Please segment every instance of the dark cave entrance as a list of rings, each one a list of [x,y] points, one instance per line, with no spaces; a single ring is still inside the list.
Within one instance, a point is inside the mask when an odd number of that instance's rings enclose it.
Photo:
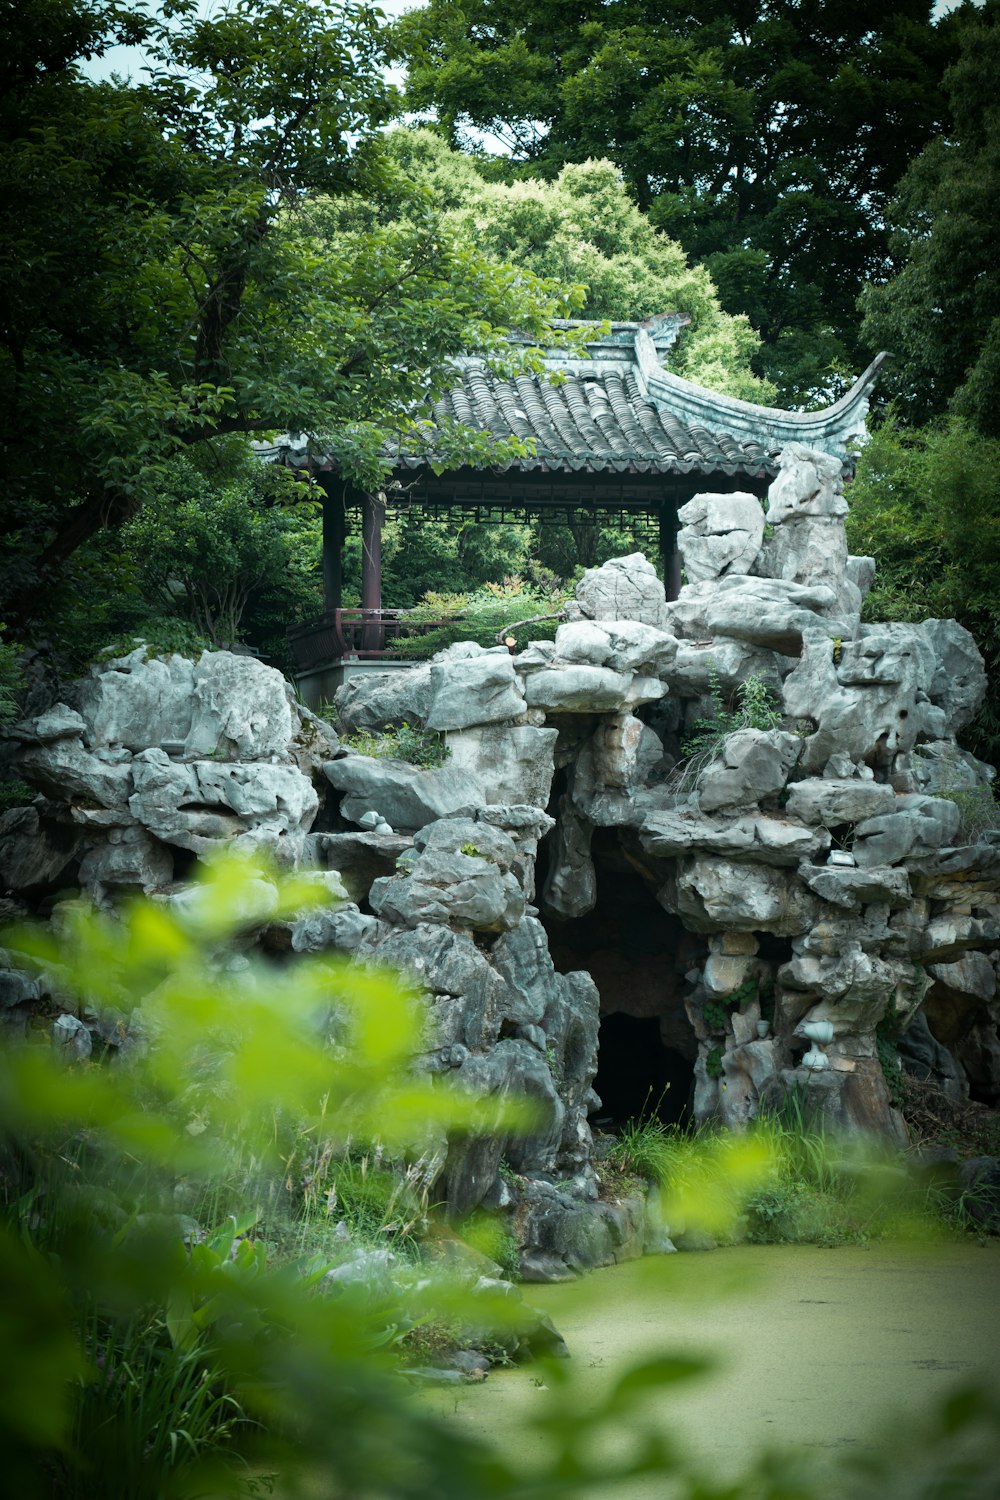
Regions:
[[[635,1118],[656,1118],[669,1125],[682,1125],[688,1122],[693,1069],[691,1061],[663,1043],[658,1018],[638,1018],[619,1012],[601,1016],[598,1071],[593,1086],[603,1102],[596,1122],[606,1128],[621,1125]]]
[[[607,1130],[650,1115],[670,1124],[684,1124],[689,1120],[697,1042],[684,1006],[685,972],[700,963],[704,943],[656,901],[655,884],[644,876],[641,852],[624,844],[615,829],[596,829],[591,847],[596,873],[596,905],[582,917],[566,921],[541,913],[555,967],[561,972],[585,969],[595,979],[601,998],[598,1070],[593,1086],[603,1102],[593,1121]],[[544,888],[546,851],[543,843],[537,876],[539,889]]]

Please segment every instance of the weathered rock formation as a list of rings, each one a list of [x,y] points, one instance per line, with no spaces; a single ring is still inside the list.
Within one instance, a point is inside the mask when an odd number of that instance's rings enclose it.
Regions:
[[[526,1095],[537,1107],[531,1138],[453,1141],[442,1167],[441,1190],[456,1217],[484,1204],[511,1214],[528,1276],[551,1278],[642,1249],[643,1204],[601,1201],[589,1121],[603,1109],[621,1119],[667,1088],[663,1111],[736,1127],[795,1093],[833,1125],[901,1135],[878,1055],[902,1036],[902,1058],[960,1095],[1000,1098],[996,976],[1000,934],[1000,834],[991,824],[993,771],[957,746],[955,735],[975,714],[986,684],[972,637],[952,620],[874,626],[859,619],[872,561],[847,556],[841,471],[826,455],[788,448],[766,512],[753,495],[699,495],[683,509],[680,545],[690,580],[672,604],[643,556],[617,559],[585,575],[553,641],[537,641],[518,656],[465,643],[410,671],[354,678],[337,698],[341,725],[376,730],[404,722],[443,733],[450,756],[438,770],[355,754],[296,703],[277,672],[229,653],[147,662],[143,650],[94,670],[72,700],[15,729],[17,772],[41,790],[36,804],[0,819],[4,884],[17,899],[50,904],[71,887],[107,903],[120,889],[174,890],[195,857],[227,841],[265,849],[284,863],[320,867],[351,900],[262,934],[273,949],[336,949],[405,970],[426,992],[429,1021],[425,1066],[479,1095]],[[38,980],[0,969],[0,1001],[13,1021],[38,999]],[[731,730],[691,760],[684,742],[711,715]],[[89,1023],[67,1016],[59,1044],[81,1052]],[[743,687],[744,717],[717,718]]]

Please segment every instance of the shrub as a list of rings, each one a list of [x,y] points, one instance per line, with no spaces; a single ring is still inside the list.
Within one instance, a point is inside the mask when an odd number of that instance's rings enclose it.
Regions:
[[[415,728],[404,721],[400,726],[387,728],[379,732],[360,730],[341,737],[341,744],[363,756],[403,760],[422,768],[438,768],[444,764],[449,754],[444,736],[437,732]]]
[[[759,676],[750,675],[737,688],[737,709],[724,707],[720,678],[713,661],[709,668],[710,697],[712,709],[710,716],[697,721],[691,733],[682,743],[683,758],[667,780],[669,788],[679,794],[693,791],[706,768],[719,758],[730,735],[744,729],[770,730],[781,722],[782,714],[773,703],[771,691]]]
[[[443,622],[425,634],[406,637],[394,648],[394,654],[404,657],[423,659],[455,642],[472,641],[485,647],[497,646],[499,635],[511,626],[535,616],[550,616],[513,630],[515,649],[524,649],[531,640],[550,638],[554,635],[568,593],[560,589],[553,593],[539,592],[515,577],[505,579],[503,584],[487,584],[468,594],[426,593],[420,603],[406,614],[406,619],[412,623]]]

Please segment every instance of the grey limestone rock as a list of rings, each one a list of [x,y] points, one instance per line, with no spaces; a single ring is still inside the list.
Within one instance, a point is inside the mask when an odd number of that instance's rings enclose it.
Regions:
[[[1000,947],[1000,909],[979,908],[975,912],[965,909],[959,912],[948,908],[922,923],[919,938],[914,950],[922,963],[946,964],[961,959],[965,953],[974,950],[988,952]]]
[[[22,721],[4,730],[7,736],[17,742],[32,744],[48,744],[63,738],[82,738],[88,733],[88,725],[80,713],[60,701],[46,712],[32,719]]]
[[[361,730],[378,731],[391,726],[398,727],[405,722],[418,729],[425,725],[432,694],[430,663],[381,672],[368,672],[351,678],[337,690],[334,701],[338,719],[348,731]]]
[[[796,659],[746,642],[723,638],[713,638],[689,640],[681,638],[678,642],[677,654],[667,676],[671,693],[684,698],[704,698],[710,695],[716,681],[727,697],[735,693],[741,683],[749,676],[758,676],[779,696],[782,681],[795,667]]]
[[[862,867],[897,864],[909,856],[920,857],[947,846],[959,831],[960,811],[956,804],[947,799],[911,794],[895,797],[895,811],[861,821],[856,827],[853,851],[857,864]]]
[[[16,1007],[40,999],[43,992],[43,985],[38,976],[13,967],[11,955],[8,950],[0,949],[0,1012],[8,1011]]]
[[[769,1108],[778,1108],[785,1099],[806,1094],[816,1127],[841,1136],[876,1135],[902,1146],[907,1144],[906,1128],[897,1112],[892,1108],[887,1087],[877,1061],[872,1058],[845,1059],[851,1065],[818,1073],[799,1068],[783,1068],[764,1101]]]
[[[167,885],[173,878],[173,858],[170,852],[143,827],[136,824],[105,829],[102,841],[91,844],[80,865],[79,876],[81,887],[99,900],[106,888],[153,890]]]
[[[346,902],[332,909],[323,909],[309,913],[293,922],[290,928],[290,946],[294,953],[312,953],[332,950],[353,953],[358,949],[367,935],[376,926],[376,919],[368,914],[363,914],[353,902]]]
[[[559,626],[556,632],[554,647],[545,664],[575,664],[607,667],[616,672],[638,672],[660,677],[669,671],[675,659],[678,643],[672,634],[637,620],[612,620],[602,621],[583,620]],[[519,670],[521,658],[517,658]]]
[[[459,852],[467,846],[475,848],[477,856],[494,864],[504,873],[512,869],[517,861],[517,847],[514,841],[502,828],[471,818],[439,819],[416,832],[413,837],[413,847],[420,853],[428,849]]]
[[[471,776],[482,789],[483,801],[487,804],[531,804],[541,807],[547,806],[554,770],[554,753],[558,732],[552,728],[517,724],[504,727],[489,725],[450,732],[447,737],[449,756],[448,769]]]
[[[479,781],[468,772],[448,765],[438,769],[420,769],[404,761],[350,755],[324,764],[324,774],[335,788],[346,793],[341,809],[343,816],[352,822],[372,808],[380,813],[394,829],[415,831],[436,818],[472,814],[488,800]]]
[[[761,552],[756,571],[765,576],[801,583],[823,583],[833,588],[837,595],[837,611],[846,618],[858,616],[862,599],[861,589],[849,575],[847,546],[843,520],[848,508],[843,495],[842,472],[837,458],[793,443],[779,455],[779,475],[769,489],[767,521],[773,529]]]
[[[311,864],[316,864],[338,873],[350,898],[356,901],[365,900],[374,879],[394,875],[399,857],[413,847],[410,835],[378,832],[346,833],[313,833],[308,835],[305,845],[305,860]]]
[[[583,809],[603,788],[636,789],[644,785],[650,773],[663,759],[663,746],[656,733],[629,711],[605,716],[598,724],[590,743],[578,757],[573,777],[573,800]]]
[[[87,721],[94,746],[122,746],[133,751],[159,746],[165,741],[186,741],[192,721],[195,666],[190,659],[176,654],[163,658],[149,657],[146,646],[140,645],[135,651],[94,668],[78,689],[77,702]]]
[[[874,904],[887,906],[894,910],[906,908],[911,899],[911,886],[906,872],[903,868],[874,866],[867,868],[837,867],[817,867],[808,863],[799,867],[799,875],[812,891],[824,901],[843,910],[858,912],[864,906]]]
[[[728,637],[765,650],[795,657],[800,653],[804,636],[822,624],[829,635],[849,636],[850,632],[834,613],[838,602],[836,592],[824,584],[806,586],[785,580],[730,575],[717,581],[686,585],[676,603],[668,607],[674,628],[686,635],[701,638]]]
[[[858,556],[848,555],[846,569],[846,575],[849,581],[857,587],[863,600],[869,594],[874,583],[876,574],[876,563],[874,558],[867,556]]]
[[[910,789],[927,794],[983,792],[987,804],[993,799],[990,789],[995,777],[994,769],[957,745],[952,739],[921,742],[907,759],[906,769],[911,782]]]
[[[739,491],[725,494],[698,494],[677,511],[682,526],[677,543],[690,582],[714,580],[723,576],[748,574],[756,561],[764,536],[764,513],[760,501],[753,495]]]
[[[473,931],[500,932],[517,925],[524,911],[524,897],[516,878],[510,874],[504,874],[486,859],[437,847],[429,847],[415,860],[410,873],[375,881],[369,894],[369,901],[374,911],[387,920],[411,927],[428,922],[453,924]]]
[[[475,820],[503,829],[520,838],[540,839],[555,826],[555,821],[540,806],[524,803],[507,804],[489,804],[477,810]]]
[[[761,1102],[778,1073],[778,1047],[772,1039],[755,1039],[733,1046],[727,1046],[722,1057],[724,1087],[719,1086],[715,1113],[716,1117],[725,1128],[740,1131],[760,1112]]]
[[[951,1052],[936,1039],[930,1029],[925,1013],[921,1010],[914,1016],[905,1032],[898,1038],[897,1045],[900,1060],[907,1073],[920,1080],[931,1082],[951,1099],[960,1100],[966,1096],[968,1086],[962,1069]]]
[[[519,1000],[500,973],[485,959],[468,931],[457,932],[443,925],[422,924],[411,930],[380,921],[366,931],[356,951],[360,960],[378,962],[400,970],[420,989],[434,997],[432,1045],[481,1049],[495,1044],[504,1018],[520,1018]]]
[[[997,975],[986,954],[969,952],[955,962],[944,964],[930,964],[929,971],[935,986],[935,1002],[940,1003],[942,992],[947,992],[949,999],[963,1001],[970,1014],[975,1009],[975,1002],[987,1003],[993,1000],[997,992]]]
[[[778,459],[779,474],[768,490],[768,522],[775,526],[806,516],[843,518],[849,507],[843,495],[843,472],[840,460],[826,453],[795,442],[784,447]]]
[[[928,691],[931,702],[943,711],[952,735],[967,726],[979,711],[986,693],[987,679],[983,658],[972,635],[955,620],[929,619],[920,628],[936,656],[937,662]]]
[[[436,661],[430,667],[430,697],[424,724],[431,730],[461,730],[477,725],[498,723],[519,716],[526,708],[510,656],[486,654],[463,660]]]
[[[620,1203],[582,1203],[564,1195],[541,1193],[537,1184],[532,1184],[533,1191],[521,1208],[523,1244],[521,1255],[521,1273],[524,1280],[531,1282],[555,1282],[572,1279],[583,1271],[636,1258],[643,1253],[645,1238],[645,1199],[639,1194]]]
[[[709,813],[725,808],[742,808],[756,805],[783,790],[789,774],[801,754],[802,742],[795,735],[776,730],[745,729],[727,736],[720,755],[705,768],[698,781],[698,800],[702,811]],[[797,815],[789,811],[789,818]]]
[[[51,1038],[53,1049],[68,1061],[85,1061],[91,1056],[93,1043],[89,1029],[78,1017],[65,1013],[57,1018],[52,1025]]]
[[[678,869],[675,894],[661,890],[659,900],[666,901],[695,932],[729,931],[752,932],[760,931],[787,937],[802,932],[811,925],[816,913],[816,900],[788,870],[751,863],[739,863],[709,854],[700,854],[685,861]]]
[[[561,980],[556,974],[549,950],[545,931],[538,918],[526,916],[516,928],[502,936],[493,947],[492,960],[498,972],[510,988],[512,1000],[506,1014],[521,1027],[534,1026],[540,1027]]]
[[[14,766],[18,774],[55,801],[81,800],[111,810],[125,812],[132,789],[132,773],[129,761],[113,763],[104,760],[85,748],[82,737],[61,736],[38,744],[24,744],[14,758]]]
[[[576,587],[576,598],[585,616],[597,620],[624,620],[637,621],[662,629],[665,624],[665,590],[651,563],[639,552],[622,558],[614,559],[585,573]]]
[[[880,783],[858,779],[809,778],[789,785],[786,809],[788,816],[810,825],[824,825],[829,828],[857,822],[893,811],[897,801],[893,787]]]
[[[829,837],[820,831],[806,828],[787,820],[751,813],[729,821],[707,817],[691,808],[648,812],[639,831],[640,843],[648,853],[659,858],[674,858],[680,855],[699,852],[730,856],[734,860],[746,856],[763,865],[797,865],[801,859],[811,859],[829,847]],[[734,866],[733,880],[739,882],[746,874],[745,866]]]
[[[191,723],[185,742],[185,755],[196,757],[222,753],[242,761],[259,761],[275,756],[287,757],[298,726],[290,687],[280,673],[251,657],[221,651],[204,653],[195,666],[191,704]]]
[[[802,767],[820,773],[831,756],[842,755],[888,769],[899,755],[911,752],[918,738],[938,739],[945,728],[944,713],[932,704],[928,695],[936,657],[915,626],[861,626],[856,640],[840,642],[840,663],[834,661],[838,647],[825,630],[813,629],[803,637],[802,660],[784,683],[784,703],[788,714],[817,722],[817,730],[805,743]]]
[[[629,700],[629,692],[632,682],[631,674],[618,673],[606,667],[554,662],[552,666],[533,673],[525,681],[525,695],[528,705],[557,713],[603,713],[621,709]]]
[[[599,624],[586,618],[558,626],[553,647],[545,662],[538,665],[549,665],[554,659],[566,664],[583,665],[601,667],[607,665],[612,654],[612,647],[608,632]]]
[[[310,781],[293,765],[285,764],[202,761],[174,762],[161,749],[150,749],[137,755],[132,764],[133,793],[128,805],[134,819],[161,841],[202,853],[219,840],[259,831],[276,835],[305,834],[318,808],[318,797]]]
[[[794,957],[779,970],[778,979],[784,993],[788,1017],[808,1015],[809,1021],[831,1021],[835,1038],[874,1030],[895,994],[899,975],[896,964],[865,951],[860,941],[843,933],[834,952],[827,951],[828,946],[822,939],[814,944],[809,937],[793,942]],[[809,1000],[788,1006],[788,991],[795,991]]]
[[[543,907],[546,911],[563,920],[580,916],[593,909],[596,901],[596,874],[590,851],[592,826],[589,820],[581,817],[568,797],[562,797],[559,803],[557,826],[552,836],[549,867],[541,897]]]
[[[55,887],[72,866],[81,848],[81,835],[78,829],[42,816],[38,806],[15,807],[0,815],[0,887],[6,891],[27,892],[43,891]]]

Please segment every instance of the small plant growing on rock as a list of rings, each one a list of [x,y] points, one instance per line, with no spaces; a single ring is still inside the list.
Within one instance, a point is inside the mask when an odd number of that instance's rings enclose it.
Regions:
[[[974,841],[987,832],[1000,828],[1000,808],[992,788],[987,786],[974,786],[962,788],[944,788],[934,793],[937,797],[954,802],[960,813],[959,834],[968,841]]]
[[[710,1031],[717,1032],[724,1031],[728,1020],[734,1010],[744,1011],[758,998],[760,985],[758,976],[750,974],[724,999],[704,1001],[702,1012],[706,1025]]]
[[[465,842],[460,847],[460,852],[467,857],[478,858],[482,858],[482,852],[473,842]]]
[[[729,1003],[723,1001],[707,1000],[702,1007],[702,1013],[706,1027],[712,1032],[719,1032],[724,1031],[730,1012]]]
[[[706,1058],[705,1067],[706,1075],[712,1079],[720,1079],[723,1075],[723,1050],[721,1046],[715,1045],[709,1049]]]
[[[667,781],[670,789],[680,794],[693,791],[704,771],[722,754],[726,741],[731,734],[747,729],[766,731],[774,728],[781,722],[782,714],[774,703],[771,690],[759,675],[751,675],[739,684],[736,695],[738,707],[734,709],[724,706],[721,681],[714,662],[709,663],[709,694],[712,711],[710,716],[696,721],[691,734],[682,742],[683,759]]]
[[[449,752],[442,734],[417,728],[404,721],[397,727],[389,727],[379,732],[360,730],[341,736],[342,746],[358,754],[370,757],[402,760],[422,769],[438,768],[444,765]]]

